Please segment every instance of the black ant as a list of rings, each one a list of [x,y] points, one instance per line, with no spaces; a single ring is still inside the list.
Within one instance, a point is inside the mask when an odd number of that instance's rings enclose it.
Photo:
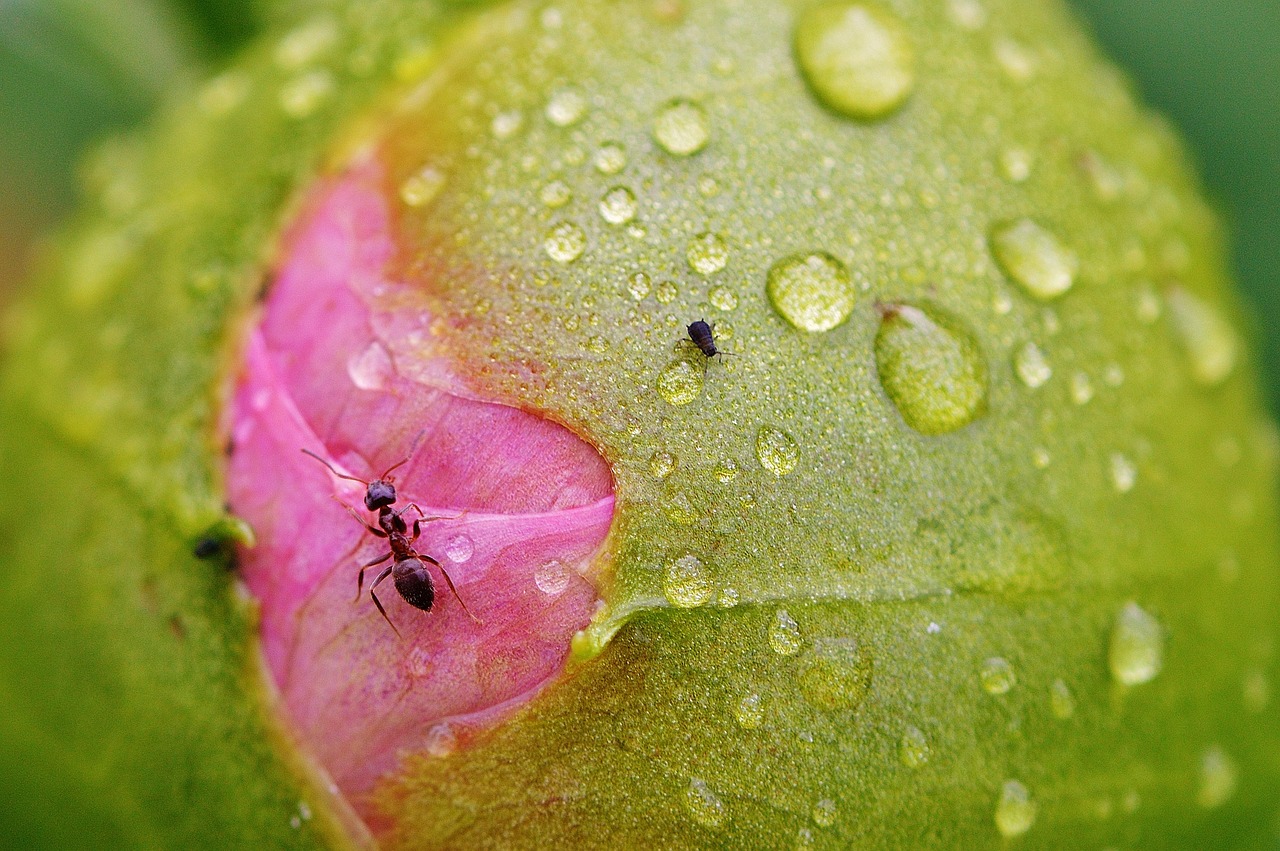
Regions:
[[[399,637],[403,637],[389,617],[375,592],[376,587],[391,575],[396,589],[404,601],[425,612],[431,611],[435,596],[434,584],[425,563],[429,562],[439,568],[453,594],[469,617],[479,623],[460,597],[452,580],[439,561],[430,556],[419,553],[411,546],[419,538],[421,523],[445,517],[427,517],[415,503],[410,503],[398,510],[392,508],[397,499],[392,472],[407,462],[413,453],[388,468],[374,480],[368,481],[340,473],[327,461],[315,453],[302,448],[303,453],[315,458],[336,476],[366,485],[364,503],[368,511],[378,511],[376,527],[370,524],[349,505],[343,505],[353,517],[375,536],[387,539],[391,551],[360,566],[355,601],[359,600],[363,587],[364,574],[367,569],[394,558],[393,564],[383,570],[370,586],[370,595],[380,613]],[[411,508],[420,514],[413,522],[411,537],[408,524],[402,515]]]
[[[700,319],[687,326],[688,338],[680,341],[681,344],[692,344],[703,354],[708,361],[712,358],[733,354],[720,350],[717,346],[714,331],[714,324]]]

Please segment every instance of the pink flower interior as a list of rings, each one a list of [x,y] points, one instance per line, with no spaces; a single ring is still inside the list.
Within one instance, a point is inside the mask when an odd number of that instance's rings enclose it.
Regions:
[[[317,187],[289,237],[259,325],[253,332],[234,401],[229,486],[230,507],[253,526],[259,544],[241,554],[244,580],[261,603],[263,648],[295,730],[358,810],[366,810],[365,794],[408,753],[440,754],[465,745],[469,735],[499,722],[562,673],[573,634],[586,626],[597,605],[594,562],[612,520],[614,500],[611,472],[596,450],[573,432],[538,415],[474,396],[431,345],[431,315],[421,288],[390,277],[396,249],[379,167],[370,162]],[[390,560],[366,571],[364,593],[355,600],[358,567],[389,552],[388,542],[371,534],[343,505],[376,527],[376,514],[363,508],[364,485],[339,478],[300,450],[312,450],[347,475],[367,480],[407,457],[393,473],[400,508],[414,502],[426,515],[447,517],[424,523],[414,549],[441,562],[428,566],[436,588],[433,608],[424,612],[400,599],[390,576],[376,590],[403,639],[380,617],[367,590]],[[476,624],[450,591],[441,570],[447,571]]]

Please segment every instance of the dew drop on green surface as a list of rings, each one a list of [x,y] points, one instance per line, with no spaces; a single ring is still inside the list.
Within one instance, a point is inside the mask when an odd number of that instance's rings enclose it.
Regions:
[[[764,719],[763,702],[761,695],[753,692],[745,695],[739,700],[735,708],[735,720],[741,728],[751,730],[758,729],[762,724]]]
[[[803,646],[803,640],[799,625],[791,615],[784,609],[778,609],[768,628],[768,641],[772,650],[780,655],[787,656],[797,655]]]
[[[1179,287],[1171,287],[1166,296],[1171,321],[1186,354],[1193,379],[1202,385],[1213,386],[1220,384],[1233,372],[1238,355],[1238,341],[1233,328],[1216,310],[1198,297]]]
[[[1135,602],[1129,601],[1118,612],[1111,632],[1108,658],[1111,674],[1117,682],[1129,686],[1147,683],[1156,677],[1162,668],[1164,638],[1162,629],[1158,621]]]
[[[737,462],[731,458],[726,458],[718,463],[713,471],[714,476],[721,483],[727,484],[733,481],[738,477],[739,469]]]
[[[1031,798],[1029,790],[1018,780],[1006,780],[1002,786],[995,812],[994,819],[998,831],[1004,838],[1011,838],[1023,835],[1031,829],[1037,817],[1037,806]]]
[[[651,476],[656,479],[664,479],[674,470],[676,461],[675,457],[669,452],[659,450],[653,453],[649,460],[649,471]]]
[[[810,665],[800,677],[800,690],[806,701],[816,708],[827,711],[849,710],[857,708],[862,702],[870,686],[873,669],[872,660],[862,642],[852,638],[819,638],[814,641]]]
[[[1074,696],[1066,682],[1061,679],[1055,679],[1050,686],[1050,708],[1053,715],[1062,721],[1070,718],[1075,714],[1076,702]]]
[[[983,662],[979,672],[979,676],[982,687],[989,695],[1005,695],[1016,685],[1017,680],[1015,672],[1011,664],[1002,657],[990,657]]]
[[[874,347],[880,383],[909,426],[922,434],[935,435],[951,432],[972,422],[985,411],[988,369],[975,340],[950,320],[909,305],[888,305],[881,308],[882,318]]]
[[[786,432],[771,426],[763,426],[758,431],[755,445],[756,455],[761,466],[778,477],[783,477],[793,471],[799,460],[799,447],[795,440]]]
[[[899,742],[898,754],[900,763],[904,766],[911,769],[918,769],[928,762],[930,755],[930,747],[924,732],[914,726],[907,726],[902,735]]]
[[[617,143],[604,143],[596,152],[593,158],[593,165],[598,172],[605,175],[613,175],[622,171],[627,166],[627,158],[625,148]]]
[[[490,123],[490,131],[495,139],[503,140],[513,137],[523,126],[524,118],[523,113],[518,110],[506,110],[495,115]]]
[[[543,204],[550,208],[554,209],[564,206],[572,199],[572,192],[569,186],[560,180],[554,180],[544,185],[539,192],[539,197]]]
[[[692,778],[685,794],[685,806],[691,817],[697,823],[708,828],[718,828],[723,824],[726,814],[726,808],[722,801],[709,789],[705,781],[697,778]]]
[[[648,275],[643,272],[636,272],[627,279],[627,289],[632,298],[638,301],[642,300],[649,295],[651,288],[651,281]]]
[[[669,363],[658,376],[656,384],[659,395],[668,403],[677,407],[688,405],[698,398],[703,388],[704,370],[685,359],[678,359]]]
[[[1036,389],[1044,385],[1052,376],[1052,370],[1042,349],[1033,342],[1028,342],[1015,351],[1014,358],[1014,365],[1017,376],[1028,388]]]
[[[855,291],[847,269],[839,260],[823,252],[789,256],[775,263],[768,273],[766,291],[772,305],[781,316],[799,330],[815,333],[831,330],[846,321],[852,312],[855,301]]]
[[[900,107],[912,92],[915,82],[915,53],[905,26],[898,17],[877,4],[856,2],[831,2],[811,7],[801,15],[796,29],[794,50],[801,72],[815,96],[828,107],[845,116],[862,120],[883,119]]]
[[[1072,375],[1070,383],[1070,396],[1075,405],[1085,405],[1093,399],[1095,392],[1092,382],[1088,374],[1082,371],[1078,371]]]
[[[1197,795],[1197,804],[1206,809],[1214,809],[1223,805],[1234,795],[1239,779],[1239,771],[1233,760],[1219,747],[1213,746],[1204,752],[1201,759]]]
[[[657,113],[653,126],[653,136],[660,146],[669,153],[678,156],[689,156],[701,151],[710,139],[710,127],[708,118],[701,105],[686,99],[675,99],[664,104]]]
[[[328,18],[318,18],[301,25],[285,34],[276,45],[273,55],[277,66],[285,70],[296,70],[313,62],[334,45],[338,39],[339,33],[335,22]]]
[[[824,828],[830,827],[835,823],[838,811],[837,806],[834,800],[828,798],[824,798],[817,801],[814,805],[811,816],[814,823],[818,826]]]
[[[720,286],[712,289],[707,296],[712,306],[722,311],[733,311],[738,305],[738,297],[729,287]]]
[[[794,848],[798,851],[804,851],[814,846],[815,842],[815,838],[812,831],[807,828],[800,828],[797,832]]]
[[[1122,453],[1113,453],[1109,460],[1111,481],[1115,491],[1122,494],[1131,491],[1136,483],[1138,471],[1132,460]]]
[[[313,114],[332,94],[335,84],[333,76],[328,70],[318,69],[300,75],[286,82],[280,90],[279,97],[281,108],[287,116],[297,119],[305,118]]]
[[[585,250],[587,242],[585,233],[576,225],[570,222],[560,222],[552,227],[544,241],[544,248],[548,256],[558,263],[567,264],[577,260]]]
[[[736,589],[730,587],[722,589],[716,598],[716,604],[719,608],[728,609],[736,607],[740,601],[740,596]]]
[[[705,565],[696,555],[688,554],[674,560],[667,565],[663,579],[663,587],[664,595],[671,604],[679,608],[694,608],[705,604],[711,600],[712,594],[711,582]]]
[[[625,224],[633,220],[636,216],[638,204],[635,196],[630,189],[624,186],[617,186],[608,190],[602,198],[599,204],[599,211],[601,216],[607,223],[615,225]]]
[[[999,161],[1000,170],[1005,179],[1012,183],[1019,184],[1028,180],[1031,174],[1033,163],[1033,158],[1031,153],[1025,149],[1017,147],[1006,149],[1000,154]]]
[[[443,187],[446,181],[445,173],[435,166],[428,164],[409,176],[400,186],[400,197],[404,204],[410,207],[417,208],[427,206],[435,199]]]
[[[1024,218],[1015,221],[998,224],[991,230],[990,243],[994,257],[1005,274],[1034,298],[1048,300],[1061,296],[1073,287],[1078,268],[1078,257],[1063,245],[1056,236],[1032,220]]]
[[[580,121],[587,111],[587,102],[584,96],[574,88],[563,88],[554,92],[546,105],[545,114],[549,122],[558,127],[568,127]]]
[[[728,247],[723,238],[714,232],[704,232],[694,237],[687,248],[686,257],[689,267],[697,273],[703,276],[709,276],[723,269],[727,264],[729,257]]]
[[[678,295],[678,288],[674,282],[668,280],[660,283],[655,289],[654,295],[657,302],[664,305],[671,303]]]

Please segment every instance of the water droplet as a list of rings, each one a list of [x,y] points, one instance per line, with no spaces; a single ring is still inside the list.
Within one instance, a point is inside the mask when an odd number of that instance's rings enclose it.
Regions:
[[[1052,458],[1048,450],[1043,447],[1035,447],[1032,452],[1032,462],[1035,467],[1042,470],[1048,468],[1052,462]]]
[[[643,300],[650,293],[651,285],[650,279],[648,275],[642,272],[638,272],[629,277],[627,286],[629,294],[637,301]]]
[[[424,749],[429,755],[439,758],[448,756],[456,750],[458,744],[455,732],[448,723],[441,723],[432,727],[427,734]]]
[[[737,462],[731,458],[727,458],[719,462],[715,468],[713,473],[717,480],[722,483],[727,484],[733,481],[738,477],[739,469]]]
[[[1135,297],[1135,316],[1142,324],[1151,325],[1157,322],[1163,311],[1163,305],[1160,296],[1150,284],[1145,284],[1139,287]]]
[[[548,233],[544,242],[544,248],[549,257],[558,263],[567,264],[577,260],[585,250],[587,242],[585,233],[577,226],[570,222],[562,222],[555,225]]]
[[[340,35],[333,20],[326,18],[320,18],[305,23],[288,32],[277,44],[274,51],[274,58],[277,65],[284,70],[296,70],[312,62],[334,45]]]
[[[238,71],[229,71],[218,75],[209,80],[201,89],[198,95],[199,106],[206,114],[216,117],[225,115],[242,103],[250,92],[250,81],[247,75]]]
[[[694,271],[703,276],[708,276],[723,269],[727,264],[729,257],[729,250],[723,238],[713,232],[705,232],[695,236],[687,248],[686,257],[688,264]]]
[[[826,253],[817,252],[789,256],[775,263],[768,273],[766,291],[774,309],[797,329],[814,333],[831,330],[847,320],[854,307],[855,293],[848,271],[840,261]]]
[[[683,406],[692,403],[701,393],[704,380],[704,370],[685,359],[671,361],[659,375],[656,384],[659,395],[668,403],[675,406]]]
[[[447,557],[454,563],[464,563],[470,560],[474,553],[474,542],[470,537],[464,534],[459,534],[449,538],[444,547],[444,551]]]
[[[970,31],[976,31],[985,26],[988,16],[986,10],[979,0],[949,0],[948,10],[952,19],[958,26]]]
[[[430,654],[423,648],[419,646],[415,646],[407,655],[405,661],[405,668],[409,675],[416,678],[420,678],[426,676],[430,669]]]
[[[552,559],[536,568],[534,574],[534,581],[537,588],[543,593],[552,597],[560,595],[568,588],[572,575],[572,571],[568,565],[557,559]]]
[[[1115,680],[1127,686],[1143,684],[1155,678],[1161,670],[1163,662],[1163,631],[1158,621],[1135,602],[1130,601],[1124,605],[1118,613],[1111,632],[1109,651],[1109,668]]]
[[[1034,76],[1038,68],[1038,58],[1030,48],[1012,39],[1006,38],[998,38],[993,44],[992,48],[993,54],[997,62],[1009,78],[1017,82],[1025,82]]]
[[[550,182],[543,186],[539,193],[539,197],[543,204],[552,209],[562,207],[572,199],[572,192],[569,186],[562,181],[556,180]]]
[[[1186,353],[1194,380],[1206,386],[1214,386],[1223,382],[1233,371],[1238,353],[1238,342],[1233,328],[1217,311],[1204,301],[1180,287],[1171,287],[1166,294],[1171,320]]]
[[[1263,712],[1270,702],[1270,686],[1268,677],[1264,671],[1255,669],[1246,674],[1243,685],[1243,696],[1245,708],[1250,712],[1256,714]]]
[[[617,186],[608,190],[602,198],[599,204],[599,212],[603,219],[610,224],[619,225],[628,223],[635,218],[637,211],[637,199],[630,189],[624,186]]]
[[[654,138],[662,148],[671,154],[679,156],[689,156],[702,150],[709,140],[710,128],[706,113],[701,106],[687,99],[675,99],[665,104],[656,115],[653,127]]]
[[[649,460],[649,470],[651,475],[656,479],[662,479],[667,477],[674,469],[676,463],[675,458],[671,453],[663,451],[655,451]]]
[[[1138,469],[1128,457],[1121,453],[1113,453],[1110,457],[1110,470],[1113,487],[1119,494],[1127,493],[1135,487]]]
[[[697,778],[691,778],[685,797],[685,805],[694,821],[705,827],[712,828],[718,828],[722,825],[725,818],[726,808],[722,801],[709,789],[705,781]]]
[[[708,603],[713,595],[709,576],[704,564],[697,556],[687,554],[669,563],[664,573],[663,586],[664,595],[672,605],[681,608],[694,608]]]
[[[1022,382],[1031,389],[1036,389],[1044,385],[1052,376],[1052,370],[1043,351],[1034,342],[1028,342],[1015,352],[1014,359],[1015,371]]]
[[[1124,176],[1096,151],[1086,151],[1078,160],[1079,167],[1085,176],[1096,198],[1103,203],[1111,203],[1119,198],[1125,187]]]
[[[758,431],[755,445],[756,455],[761,466],[775,475],[781,477],[788,475],[797,465],[800,453],[798,444],[788,433],[771,426],[763,426]]]
[[[852,638],[817,638],[813,644],[813,657],[810,665],[800,677],[801,693],[810,704],[825,711],[852,710],[862,703],[870,686],[873,669],[872,660],[862,643]]]
[[[699,516],[698,512],[692,504],[685,492],[676,490],[662,505],[664,512],[673,522],[683,525],[689,525],[698,520]]]
[[[749,693],[742,697],[735,708],[735,719],[742,728],[752,730],[759,728],[763,724],[764,715],[761,695],[755,693]]]
[[[660,304],[666,305],[672,302],[678,295],[678,290],[674,282],[670,281],[664,281],[658,285],[655,291],[655,300]]]
[[[699,193],[705,197],[713,197],[719,194],[720,188],[718,183],[713,176],[705,175],[699,178],[697,185]]]
[[[400,199],[409,207],[418,208],[426,206],[434,200],[442,189],[446,181],[446,174],[435,166],[429,163],[411,175],[400,186]]]
[[[506,110],[495,115],[490,124],[490,131],[497,140],[504,140],[510,138],[520,131],[525,118],[520,110]]]
[[[980,679],[982,687],[989,695],[1002,695],[1006,694],[1016,685],[1017,679],[1012,665],[1005,659],[1001,657],[991,657],[984,661],[980,670]]]
[[[995,812],[995,823],[1000,834],[1006,838],[1021,836],[1031,829],[1036,819],[1037,807],[1026,787],[1017,780],[1008,780],[1003,784]]]
[[[559,127],[568,127],[580,121],[587,111],[587,102],[584,96],[574,88],[562,88],[553,93],[546,106],[545,115],[552,124]]]
[[[1032,154],[1024,148],[1010,148],[1005,150],[1000,154],[999,163],[1001,172],[1006,179],[1013,183],[1022,183],[1029,179],[1032,170],[1033,162]]]
[[[795,34],[795,52],[801,71],[816,97],[830,108],[848,117],[865,120],[881,119],[895,111],[910,95],[915,83],[915,61],[914,50],[905,27],[897,17],[879,7],[851,2],[833,2],[811,7],[801,15]]]
[[[321,69],[305,73],[286,82],[282,87],[279,94],[281,107],[287,116],[297,119],[309,117],[334,91],[334,78],[329,71]]]
[[[1022,219],[997,225],[991,231],[990,242],[993,255],[1007,276],[1032,296],[1041,300],[1049,300],[1062,295],[1072,288],[1078,269],[1078,259],[1074,253],[1064,247],[1054,235],[1030,219]]]
[[[738,305],[738,296],[730,289],[723,286],[718,286],[711,290],[708,297],[712,306],[722,311],[733,311]]]
[[[1197,794],[1197,803],[1205,809],[1214,809],[1226,803],[1235,793],[1239,778],[1238,768],[1232,759],[1217,745],[1206,750],[1201,759],[1199,788]]]
[[[881,308],[882,319],[874,345],[879,381],[909,426],[922,434],[936,435],[954,431],[975,420],[985,409],[987,385],[986,363],[975,341],[950,320],[909,305],[887,305]]]
[[[904,731],[899,743],[899,760],[906,768],[918,769],[927,763],[931,752],[926,736],[920,729],[914,726],[908,726]]]
[[[785,609],[778,609],[768,631],[768,639],[770,647],[777,653],[784,656],[793,656],[801,651],[803,644],[803,640],[798,623]]]
[[[1077,405],[1085,405],[1093,399],[1095,392],[1090,378],[1087,373],[1080,371],[1073,374],[1070,384],[1070,394],[1073,402]]]
[[[1125,377],[1122,367],[1119,364],[1113,363],[1108,365],[1104,368],[1103,375],[1103,380],[1108,386],[1115,387],[1119,387],[1124,383]]]
[[[373,341],[363,351],[349,358],[347,364],[348,375],[354,385],[361,390],[381,390],[394,374],[394,369],[389,353],[379,342]]]
[[[1050,687],[1050,706],[1052,714],[1057,718],[1061,720],[1069,719],[1074,715],[1076,707],[1076,701],[1069,687],[1063,679],[1055,679]]]
[[[725,588],[717,595],[716,604],[719,608],[728,609],[736,607],[740,601],[739,593],[733,588]]]
[[[835,823],[838,811],[835,801],[831,799],[825,798],[815,802],[812,812],[812,819],[817,826],[825,828],[830,827]]]
[[[605,175],[613,175],[622,171],[627,166],[627,157],[624,147],[617,143],[606,143],[597,150],[593,159],[593,165],[598,172]]]

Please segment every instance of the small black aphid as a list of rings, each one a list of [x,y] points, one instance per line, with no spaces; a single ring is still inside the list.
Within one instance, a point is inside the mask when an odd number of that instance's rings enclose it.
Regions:
[[[193,554],[196,558],[203,559],[208,559],[217,555],[223,551],[223,539],[211,535],[206,535],[198,540],[193,547]]]
[[[708,358],[725,354],[717,348],[714,333],[714,326],[701,319],[688,325],[687,330],[690,341]]]

